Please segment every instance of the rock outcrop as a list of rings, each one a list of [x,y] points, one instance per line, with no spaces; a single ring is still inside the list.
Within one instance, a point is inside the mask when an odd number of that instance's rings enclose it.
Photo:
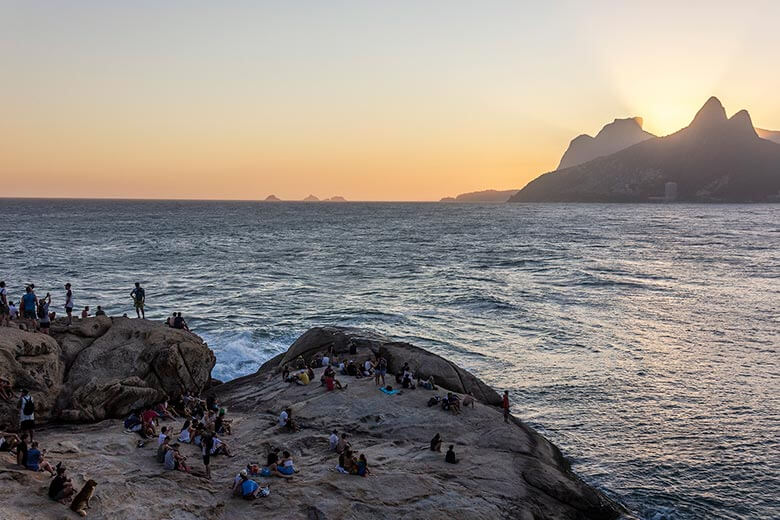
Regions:
[[[224,520],[268,514],[285,519],[327,519],[362,520],[375,518],[568,520],[615,519],[627,511],[579,479],[556,447],[517,418],[505,424],[499,408],[480,402],[456,415],[426,403],[433,396],[443,392],[417,389],[390,396],[379,391],[372,378],[338,377],[348,388],[329,392],[317,383],[324,369],[316,369],[313,383],[303,386],[284,382],[277,371],[285,362],[315,355],[319,349],[333,345],[338,355],[362,360],[381,350],[395,368],[405,360],[421,371],[429,370],[454,389],[477,390],[479,399],[493,403],[495,393],[479,380],[444,359],[408,344],[395,342],[369,332],[350,329],[318,328],[305,333],[289,350],[264,364],[256,373],[209,389],[228,410],[234,434],[223,438],[237,458],[213,457],[211,463],[212,480],[165,469],[155,461],[156,441],[136,448],[137,436],[125,434],[119,419],[86,425],[60,424],[35,433],[51,462],[64,462],[77,489],[89,478],[99,482],[88,518],[140,520],[187,519]],[[66,508],[46,496],[49,479],[42,474],[18,469],[7,454],[0,453],[0,502],[7,517],[21,520],[70,518]],[[262,462],[271,446],[290,452],[299,471],[289,483],[275,477],[253,477],[262,485],[271,485],[271,495],[252,502],[232,497],[227,485],[248,462]],[[171,345],[181,343],[176,336],[155,337],[156,331],[113,325],[84,348],[91,349],[102,339],[101,348],[123,350],[129,344]],[[354,452],[366,455],[371,473],[367,479],[334,471],[339,456],[328,448],[328,435],[334,430],[347,433]],[[445,450],[452,443],[461,463],[445,464],[444,454],[428,450],[429,441],[437,431],[442,435]],[[180,447],[194,473],[203,475],[199,447],[185,444]],[[279,411],[288,406],[301,431],[282,433],[277,422]],[[98,321],[71,335],[69,349],[88,338],[93,326],[104,327]],[[39,348],[45,357],[57,352],[56,343],[45,339],[29,348]],[[117,364],[135,362],[118,352]],[[14,332],[3,344],[22,341]],[[131,329],[139,330],[139,339],[125,335]],[[90,354],[98,367],[103,356]],[[75,353],[75,366],[86,352]],[[168,422],[176,433],[181,424]]]
[[[445,197],[439,200],[442,202],[452,202],[475,203],[504,203],[508,201],[510,197],[517,193],[520,190],[496,190],[490,189],[481,191],[471,192],[460,194],[455,197]]]
[[[582,134],[572,140],[562,157],[558,167],[559,170],[582,164],[597,158],[615,153],[638,143],[655,137],[654,135],[643,130],[643,120],[640,116],[622,119],[616,119],[602,128],[594,138],[586,134]]]
[[[95,317],[76,321],[68,328],[63,321],[54,322],[51,330],[52,336],[5,327],[0,328],[0,353],[5,359],[5,375],[11,382],[15,391],[25,387],[31,391],[36,403],[36,421],[43,422],[54,420],[72,422],[88,422],[126,415],[132,409],[157,403],[166,396],[175,397],[187,390],[202,391],[208,383],[215,360],[213,352],[196,335],[149,321],[124,318]],[[0,427],[7,429],[16,425],[18,412],[15,403],[3,403],[0,407]]]

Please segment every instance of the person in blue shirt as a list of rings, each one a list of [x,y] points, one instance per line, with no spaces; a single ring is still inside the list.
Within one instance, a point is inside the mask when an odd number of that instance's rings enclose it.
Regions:
[[[241,475],[242,483],[241,485],[242,495],[245,499],[256,499],[260,489],[258,483],[251,479],[249,479],[247,475]]]
[[[36,312],[38,305],[38,301],[32,286],[27,286],[24,294],[22,297],[20,305],[23,320],[27,320],[31,321],[33,328],[37,317]]]
[[[27,453],[26,464],[27,469],[35,471],[48,471],[53,477],[56,473],[54,469],[44,458],[44,453],[38,449],[38,442],[32,442],[31,447]]]

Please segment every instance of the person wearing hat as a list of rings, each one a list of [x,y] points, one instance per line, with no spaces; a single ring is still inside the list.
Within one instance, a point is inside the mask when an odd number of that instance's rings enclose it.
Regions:
[[[66,474],[66,468],[59,462],[56,467],[56,475],[52,480],[49,487],[48,494],[49,498],[60,502],[66,504],[75,492],[70,478]]]
[[[72,292],[70,283],[66,283],[64,287],[66,291],[65,309],[67,317],[67,324],[69,327],[72,323],[72,314],[74,306],[73,292]]]

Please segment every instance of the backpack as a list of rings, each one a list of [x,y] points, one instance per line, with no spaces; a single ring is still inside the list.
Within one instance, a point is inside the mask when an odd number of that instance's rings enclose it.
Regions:
[[[29,398],[26,398],[23,406],[23,411],[24,415],[29,416],[33,415],[35,410],[34,404],[31,397],[27,397]]]

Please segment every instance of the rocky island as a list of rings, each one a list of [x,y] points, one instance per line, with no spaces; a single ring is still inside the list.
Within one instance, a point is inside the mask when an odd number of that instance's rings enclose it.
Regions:
[[[35,435],[52,463],[63,462],[78,490],[90,478],[98,483],[88,517],[103,519],[229,519],[268,514],[285,519],[453,518],[480,519],[613,519],[629,514],[618,504],[577,478],[558,448],[515,417],[507,424],[502,421],[499,394],[472,374],[441,357],[417,347],[362,330],[328,327],[310,329],[284,353],[263,364],[256,373],[220,385],[209,377],[216,357],[197,335],[145,320],[100,317],[83,319],[70,328],[55,323],[51,336],[0,327],[0,354],[4,359],[2,375],[10,380],[15,396],[22,387],[30,389],[35,400],[38,428]],[[121,420],[130,410],[151,406],[167,396],[174,399],[187,390],[216,397],[232,419],[232,435],[222,437],[236,457],[215,457],[211,464],[212,479],[165,469],[153,458],[158,444],[152,438],[145,447],[137,447],[138,436],[125,432]],[[379,391],[372,378],[338,377],[348,388],[329,392],[318,383],[323,368],[316,368],[315,380],[308,385],[284,383],[280,371],[302,359],[307,363],[328,350],[359,362],[381,353],[393,374],[406,362],[421,377],[435,376],[439,390],[415,389],[391,396]],[[47,497],[49,476],[22,469],[7,452],[0,460],[2,518],[24,519],[75,518],[75,513]],[[263,464],[271,446],[290,451],[300,472],[289,481],[276,477],[256,477],[263,485],[270,484],[271,495],[251,501],[231,497],[230,484],[238,472],[250,462]],[[333,430],[348,433],[354,451],[367,456],[371,475],[365,478],[336,472],[337,455],[329,450],[328,437]],[[476,405],[457,415],[427,404],[432,396],[448,391],[475,397]],[[428,450],[429,440],[440,432],[446,445],[454,444],[460,464],[445,464],[443,454]],[[14,430],[18,425],[17,403],[1,402],[2,430]],[[277,421],[280,410],[289,407],[301,429],[294,433],[282,433]],[[203,468],[197,447],[183,444],[182,451],[195,470]],[[161,422],[178,434],[180,422]]]

